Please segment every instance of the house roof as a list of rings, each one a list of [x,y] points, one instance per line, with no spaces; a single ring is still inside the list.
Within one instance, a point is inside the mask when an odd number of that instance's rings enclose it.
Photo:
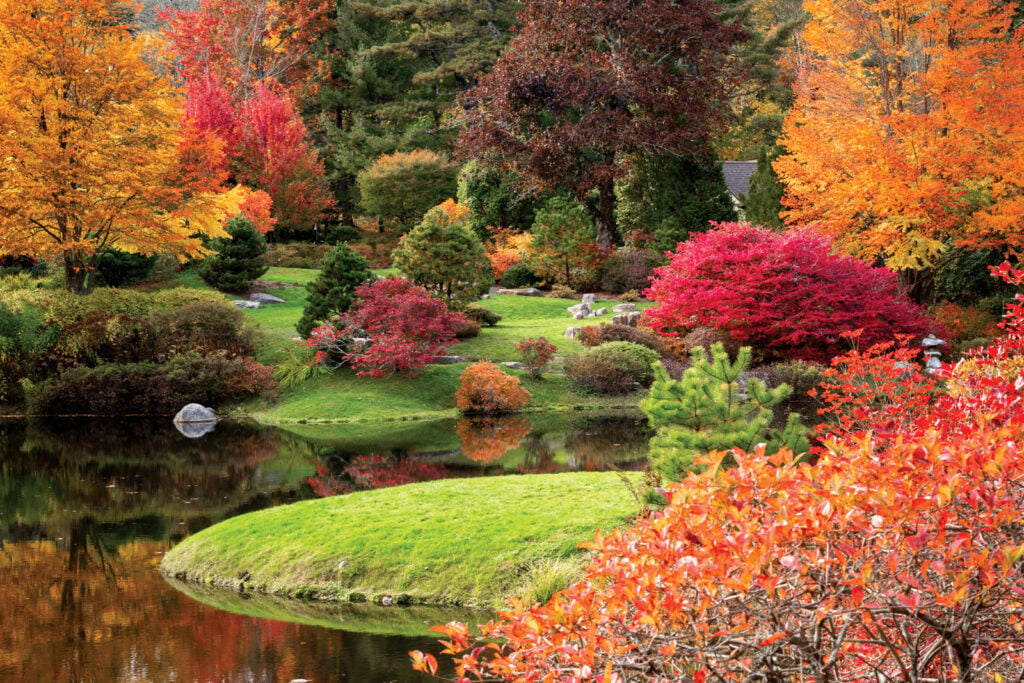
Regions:
[[[743,201],[749,192],[750,178],[755,171],[757,166],[757,160],[751,161],[726,161],[722,162],[722,168],[725,181],[730,193],[738,200]]]

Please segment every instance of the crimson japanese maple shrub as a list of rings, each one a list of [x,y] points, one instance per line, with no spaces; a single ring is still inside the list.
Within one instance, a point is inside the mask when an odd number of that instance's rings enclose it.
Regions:
[[[397,373],[415,376],[416,369],[430,362],[456,341],[455,332],[466,322],[463,314],[449,311],[445,303],[422,288],[406,280],[391,277],[359,286],[354,290],[358,301],[349,311],[331,318],[312,330],[306,345],[316,347],[315,361],[334,367],[348,363],[357,369],[357,374],[377,378]]]
[[[892,340],[899,334],[922,335],[934,327],[920,309],[905,296],[894,273],[883,268],[872,267],[853,258],[832,253],[830,239],[805,227],[781,233],[743,223],[724,223],[679,245],[668,264],[657,269],[650,288],[644,294],[658,304],[644,311],[645,324],[665,336],[678,337],[703,326],[718,329],[738,345],[751,345],[757,359],[765,362],[797,359],[824,362],[851,348],[841,332],[862,329],[860,343],[866,346]]]

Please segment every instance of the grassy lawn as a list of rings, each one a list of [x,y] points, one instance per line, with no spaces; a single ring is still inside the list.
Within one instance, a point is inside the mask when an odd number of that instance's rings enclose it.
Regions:
[[[386,593],[400,602],[496,607],[514,595],[540,599],[572,581],[585,557],[576,545],[592,538],[594,529],[607,531],[624,523],[639,507],[616,473],[578,473],[446,480],[414,484],[298,503],[234,517],[188,538],[166,555],[160,568],[164,573],[204,584],[236,588],[242,583],[254,591],[286,596],[328,599],[378,598]]]
[[[290,389],[282,390],[276,403],[244,405],[241,411],[264,423],[339,422],[434,418],[455,415],[454,395],[466,363],[450,365],[432,365],[421,369],[417,377],[393,377],[381,380],[363,378],[344,368],[330,375],[316,377]],[[556,345],[561,356],[582,351],[583,347],[576,341],[564,337],[565,328],[585,321],[574,321],[565,309],[576,302],[572,300],[500,295],[479,303],[503,316],[497,326],[484,328],[478,337],[461,342],[451,348],[450,353],[471,360],[489,359],[497,362],[519,360],[514,346],[525,338],[543,336]],[[290,355],[304,352],[293,328],[303,309],[306,291],[302,285],[316,277],[316,270],[274,267],[263,276],[264,281],[296,286],[268,287],[266,292],[285,299],[285,303],[246,311],[261,336],[258,360],[269,365],[279,364]],[[580,396],[571,390],[558,370],[557,360],[551,370],[538,380],[531,380],[522,372],[513,370],[534,397],[528,409],[567,409],[635,406],[639,396],[599,397]],[[610,315],[588,322],[610,322]],[[614,302],[602,301],[596,305],[611,308]]]

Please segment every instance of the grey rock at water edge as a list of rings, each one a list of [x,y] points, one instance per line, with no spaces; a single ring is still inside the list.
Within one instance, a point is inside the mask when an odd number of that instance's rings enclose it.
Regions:
[[[637,307],[635,303],[621,303],[613,306],[612,310],[616,313],[623,313],[637,311]]]
[[[214,430],[219,419],[212,409],[206,407],[196,403],[190,403],[183,407],[174,418],[173,423],[180,433],[189,438],[199,438]]]
[[[285,300],[279,297],[261,292],[250,294],[249,301],[257,302],[261,304],[278,304],[285,303]]]
[[[244,300],[235,300],[231,302],[237,307],[244,309],[258,309],[262,307],[262,303],[258,301]]]

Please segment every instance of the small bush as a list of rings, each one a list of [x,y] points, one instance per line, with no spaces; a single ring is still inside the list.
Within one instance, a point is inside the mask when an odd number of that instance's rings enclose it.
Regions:
[[[650,280],[654,272],[654,267],[657,257],[653,251],[642,249],[635,249],[623,248],[615,251],[606,262],[602,272],[599,286],[601,290],[617,294],[646,289],[650,284]]]
[[[456,179],[459,167],[433,151],[425,150],[416,150],[409,152],[398,152],[380,157],[357,175],[361,207],[374,216],[396,221],[403,230],[410,228],[432,207],[447,198],[455,196],[457,187]]]
[[[460,385],[456,393],[456,404],[460,411],[467,414],[486,414],[518,411],[524,407],[531,396],[530,392],[522,387],[518,378],[508,374],[496,365],[488,361],[482,361],[471,365],[464,370],[460,376]]]
[[[721,343],[730,356],[735,356],[739,349],[739,345],[726,334],[719,330],[709,327],[698,327],[685,335],[681,341],[681,346],[676,353],[683,353],[688,356],[693,349],[702,347],[708,354],[715,343]]]
[[[551,287],[551,289],[547,295],[550,298],[557,298],[570,299],[575,298],[576,294],[575,290],[565,285],[558,284]]]
[[[278,267],[316,269],[321,267],[321,262],[324,257],[331,249],[331,244],[315,244],[307,242],[291,242],[287,243],[279,243],[268,245],[266,260],[268,264]]]
[[[642,298],[639,291],[635,289],[631,289],[622,293],[619,297],[621,301],[626,302],[634,302],[638,301]]]
[[[626,325],[610,323],[597,326],[589,326],[582,329],[579,338],[580,343],[585,347],[590,348],[611,342],[626,341],[642,345],[662,355],[667,355],[666,346],[662,338],[650,331]]]
[[[301,349],[298,353],[291,351],[286,358],[277,365],[274,372],[274,378],[282,389],[292,388],[314,377],[324,374],[328,371],[323,364],[315,363],[312,352],[308,349]]]
[[[480,323],[476,320],[467,316],[456,326],[454,334],[456,338],[461,340],[473,338],[479,336],[481,329]]]
[[[475,320],[482,326],[493,327],[502,319],[501,315],[483,306],[476,304],[469,304],[461,310],[466,316]]]
[[[539,378],[543,369],[553,360],[557,348],[544,337],[526,339],[515,346],[516,350],[520,353],[522,362],[531,378],[535,379]]]
[[[203,357],[191,355],[173,358],[166,363],[109,364],[93,368],[74,368],[30,388],[26,397],[29,411],[36,414],[51,415],[171,415],[190,401],[215,406],[246,400],[260,396],[271,397],[276,387],[272,377],[272,370],[251,359],[229,359],[222,356]]]
[[[517,263],[505,269],[500,278],[500,285],[505,288],[516,289],[534,286],[540,283],[540,279],[526,263]]]
[[[254,348],[252,337],[246,326],[246,316],[240,309],[226,302],[196,302],[170,311],[153,314],[150,318],[158,340],[157,355],[184,355],[190,353],[205,355],[222,353],[230,357],[252,355]]]
[[[200,277],[212,287],[224,292],[239,293],[248,291],[254,281],[264,274],[268,268],[265,256],[267,249],[266,242],[248,219],[239,216],[229,220],[225,228],[230,238],[215,238],[210,245],[216,253],[203,260],[199,267]]]
[[[103,284],[113,287],[120,287],[139,283],[147,279],[155,266],[158,257],[154,255],[149,256],[127,252],[116,249],[110,249],[102,254],[97,265],[97,271]]]
[[[579,391],[601,394],[619,394],[628,393],[642,387],[649,387],[654,378],[653,364],[659,361],[659,354],[644,346],[630,342],[611,342],[594,348],[584,353],[567,360],[565,364],[565,376],[572,386]]]

